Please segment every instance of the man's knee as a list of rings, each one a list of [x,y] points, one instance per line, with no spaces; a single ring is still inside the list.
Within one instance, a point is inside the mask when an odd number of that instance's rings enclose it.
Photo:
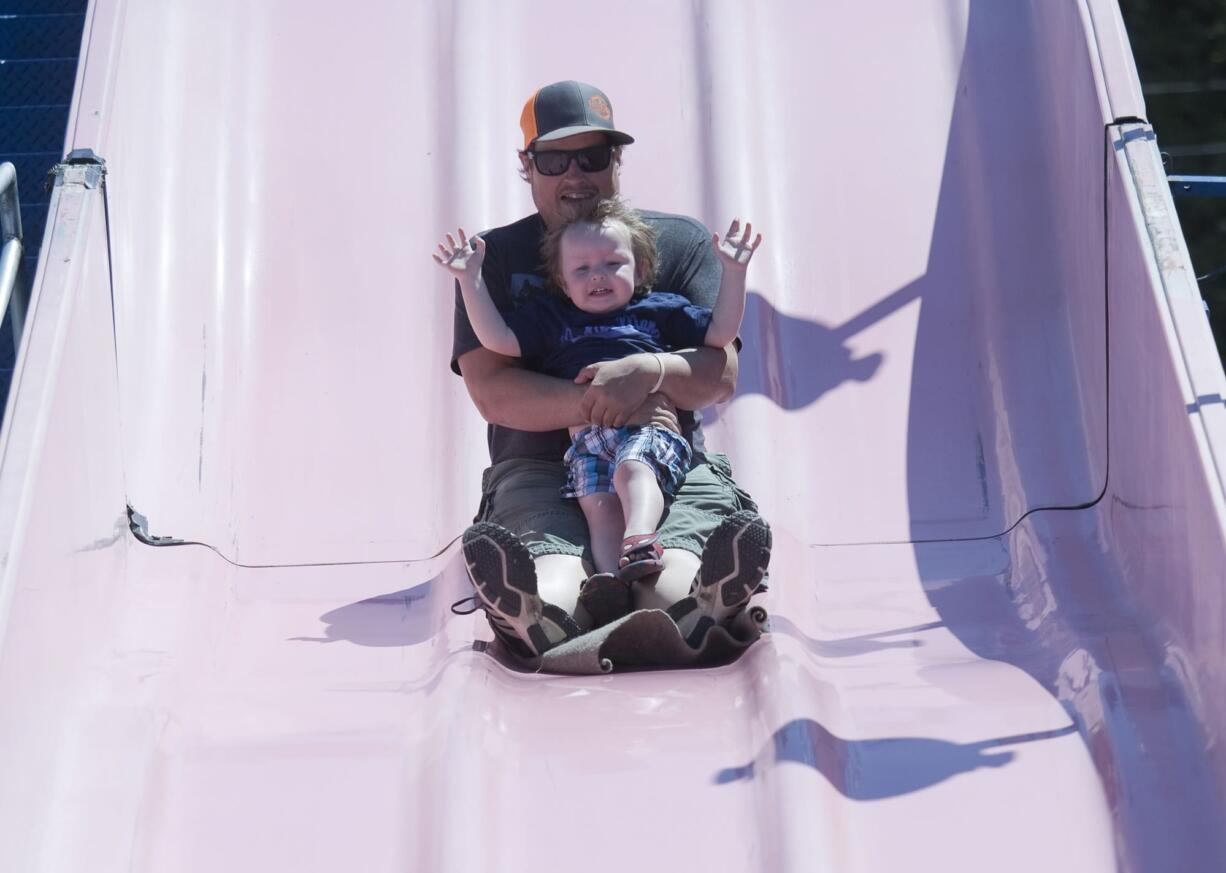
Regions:
[[[700,561],[698,556],[684,549],[665,549],[663,555],[665,568],[658,577],[654,585],[641,585],[637,583],[634,587],[636,608],[665,609],[688,595],[693,581],[700,568]]]
[[[582,560],[577,556],[562,554],[547,554],[536,557],[534,561],[537,576],[538,592],[542,600],[552,603],[573,614],[577,603],[580,586],[587,576]]]

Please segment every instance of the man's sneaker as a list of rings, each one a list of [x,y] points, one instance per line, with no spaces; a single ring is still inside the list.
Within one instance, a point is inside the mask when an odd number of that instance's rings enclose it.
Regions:
[[[756,512],[741,510],[723,520],[707,541],[701,559],[701,568],[694,581],[689,596],[674,604],[668,609],[689,644],[697,648],[710,628],[724,623],[743,609],[762,582],[769,562],[772,540],[769,526]]]
[[[466,530],[463,536],[463,553],[479,604],[485,610],[493,631],[518,655],[538,658],[546,651],[561,642],[582,633],[573,619],[558,606],[542,601],[538,594],[535,566],[528,550],[514,534],[502,527],[488,522],[479,522]]]

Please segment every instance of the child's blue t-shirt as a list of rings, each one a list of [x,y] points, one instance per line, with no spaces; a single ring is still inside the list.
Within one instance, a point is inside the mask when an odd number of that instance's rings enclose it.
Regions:
[[[640,352],[662,352],[702,346],[712,316],[709,308],[693,305],[686,297],[666,292],[653,292],[629,302],[625,307],[612,313],[592,314],[580,310],[568,299],[550,294],[534,296],[503,316],[520,344],[521,356],[527,366],[553,376],[572,379],[587,365],[601,361],[618,359]]]

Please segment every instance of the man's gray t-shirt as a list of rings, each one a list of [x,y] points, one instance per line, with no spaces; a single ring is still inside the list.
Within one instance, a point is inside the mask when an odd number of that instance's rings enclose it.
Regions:
[[[657,233],[658,267],[654,287],[682,295],[698,305],[712,308],[719,294],[720,266],[711,244],[711,234],[699,221],[685,216],[646,211],[640,212]],[[516,222],[481,234],[487,245],[482,274],[494,303],[502,312],[513,308],[529,295],[545,293],[546,280],[541,266],[540,245],[546,229],[540,215],[535,213]],[[560,461],[570,442],[567,431],[529,432],[490,424],[487,432],[492,465],[515,457]],[[472,328],[457,284],[455,299],[452,368],[459,375],[458,358],[481,346]],[[698,453],[704,448],[698,413],[681,412],[682,431]]]

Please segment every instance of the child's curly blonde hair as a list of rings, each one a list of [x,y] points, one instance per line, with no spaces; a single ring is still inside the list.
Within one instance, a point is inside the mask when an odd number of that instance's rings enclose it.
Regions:
[[[544,272],[550,283],[550,292],[565,296],[563,278],[561,274],[561,240],[568,230],[578,225],[600,228],[610,224],[620,224],[627,229],[635,262],[636,285],[633,298],[638,298],[649,293],[657,273],[658,251],[656,245],[657,233],[638,212],[618,197],[599,200],[588,214],[573,219],[558,227],[547,232],[540,245]]]

